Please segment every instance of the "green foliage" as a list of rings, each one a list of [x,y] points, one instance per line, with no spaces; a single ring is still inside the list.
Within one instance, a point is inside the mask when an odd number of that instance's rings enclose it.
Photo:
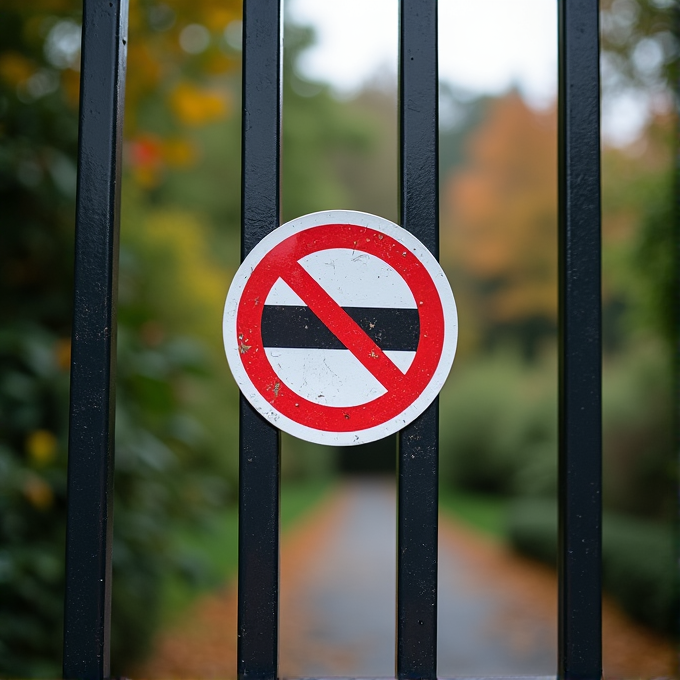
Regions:
[[[281,181],[282,218],[286,221],[304,214],[333,207],[355,207],[352,187],[347,186],[338,158],[349,158],[354,168],[369,159],[380,130],[380,120],[350,102],[340,102],[332,98],[328,84],[306,81],[297,70],[296,64],[304,50],[313,44],[314,36],[308,28],[287,24],[285,29],[282,132]],[[191,132],[191,136],[200,152],[200,164],[197,170],[187,173],[168,173],[162,184],[147,193],[155,204],[175,205],[208,218],[217,237],[212,240],[222,257],[238,256],[238,249],[234,249],[240,223],[240,78],[236,75],[228,80],[234,99],[234,115],[218,125],[209,125]],[[159,107],[155,114],[156,118],[164,116],[163,110]],[[225,249],[225,235],[229,241]]]
[[[634,246],[633,265],[638,274],[637,281],[637,290],[636,321],[638,325],[649,329],[665,341],[670,351],[674,351],[677,338],[678,319],[677,302],[678,267],[677,238],[678,209],[674,199],[674,181],[670,174],[665,181],[659,181],[650,186],[643,210],[640,233]]]
[[[4,328],[0,334],[0,421],[2,425],[2,441],[0,445],[0,604],[0,672],[7,674],[59,674],[60,637],[54,634],[61,629],[65,496],[67,376],[58,361],[58,338],[37,327],[16,325]]]
[[[307,481],[315,481],[322,484],[332,476],[336,468],[337,448],[312,443],[297,439],[285,433],[282,433],[281,452],[281,476],[290,485],[303,484]]]
[[[605,348],[610,353],[622,350],[641,339],[660,338],[667,347],[659,349],[670,354],[674,351],[677,327],[677,207],[674,200],[674,175],[671,150],[673,129],[668,119],[661,117],[649,126],[639,144],[647,150],[638,158],[617,150],[606,151],[603,157],[603,229],[605,236],[603,256],[604,328]]]
[[[66,477],[66,429],[68,394],[68,332],[72,275],[72,245],[69,234],[75,185],[76,118],[55,86],[59,75],[42,50],[44,37],[26,29],[20,13],[3,10],[0,14],[0,116],[0,199],[3,227],[0,231],[0,512],[0,673],[19,675],[58,675],[59,670],[62,598]]]
[[[505,536],[506,528],[506,514],[509,500],[498,495],[479,494],[451,488],[443,485],[439,491],[439,505],[442,510],[453,515],[456,519],[489,536],[500,540]]]
[[[555,567],[557,566],[558,533],[557,528],[557,499],[516,499],[509,504],[506,525],[506,533],[510,544],[519,552]]]
[[[187,381],[199,382],[210,366],[199,344],[189,338],[173,337],[151,347],[137,335],[121,328],[119,334],[119,362],[116,444],[116,485],[113,560],[114,571],[112,656],[114,665],[121,670],[142,656],[159,621],[164,573],[174,570],[191,581],[193,575],[183,553],[173,549],[173,536],[180,528],[197,524],[208,514],[223,509],[234,492],[228,472],[210,435],[191,411]]]
[[[645,93],[656,94],[677,80],[678,44],[676,32],[677,9],[674,3],[666,0],[606,0],[602,3],[601,24],[603,59],[603,85],[606,90],[628,90],[639,97]]]
[[[552,492],[556,485],[554,470],[556,451],[556,388],[554,368],[548,363],[531,368],[511,351],[479,358],[464,365],[454,366],[451,378],[441,395],[441,455],[442,478],[450,485],[477,492],[508,494],[518,491],[544,494]]]
[[[2,113],[0,164],[0,198],[5,229],[0,230],[0,434],[0,675],[57,677],[60,672],[65,519],[68,383],[77,118],[62,89],[42,89],[11,80],[12,69],[39,76],[34,84],[59,82],[56,67],[45,57],[44,43],[57,18],[29,22],[26,15],[3,10],[0,17],[0,36],[3,47],[14,51],[0,53],[0,109]],[[142,654],[159,619],[162,576],[168,570],[187,575],[182,555],[173,549],[171,538],[177,528],[200,520],[203,514],[223,507],[234,494],[234,471],[212,433],[200,421],[197,396],[212,374],[210,356],[200,341],[188,337],[180,323],[167,332],[167,307],[156,311],[148,282],[150,270],[140,261],[140,247],[124,245],[121,260],[118,357],[117,459],[113,561],[112,650],[114,668],[120,669]]]
[[[677,634],[677,616],[680,604],[677,576],[676,533],[672,525],[648,522],[624,516],[605,513],[603,520],[603,585],[633,617],[660,631],[670,634]]]
[[[669,634],[677,633],[677,613],[680,602],[677,579],[675,552],[675,532],[671,524],[646,521],[605,511],[603,519],[603,586],[631,616],[657,630]],[[533,499],[512,502],[508,515],[508,538],[515,549],[550,565],[557,564],[557,507],[554,501]]]
[[[171,551],[171,537],[176,528],[201,518],[201,514],[221,508],[232,491],[211,452],[208,439],[200,424],[187,413],[185,400],[177,396],[178,381],[206,371],[205,359],[195,342],[176,337],[151,348],[127,329],[121,329],[119,344],[120,371],[118,384],[117,463],[115,499],[113,619],[112,653],[115,665],[124,665],[144,652],[159,614],[162,575],[169,570],[181,570],[181,554]],[[15,326],[4,329],[0,337],[0,419],[3,424],[3,439],[0,448],[0,577],[0,672],[23,676],[58,675],[61,640],[65,506],[66,488],[67,342],[40,328]]]
[[[68,328],[72,274],[72,245],[71,236],[76,173],[74,160],[77,142],[77,119],[74,111],[65,105],[63,93],[58,89],[59,73],[46,57],[43,48],[45,34],[39,35],[25,25],[25,18],[17,12],[3,10],[0,14],[0,89],[0,201],[3,227],[0,231],[0,319],[44,325],[60,333]],[[31,75],[25,82],[20,81],[23,74]]]
[[[162,618],[165,625],[183,613],[199,591],[204,591],[220,587],[229,579],[235,576],[237,568],[238,515],[236,506],[229,506],[206,516],[199,526],[177,532],[173,539],[176,552],[181,556],[183,571],[164,572]],[[284,482],[281,491],[281,527],[284,532],[301,516],[311,510],[328,494],[332,487],[329,480],[312,479],[299,482]]]
[[[440,137],[439,141],[440,145],[439,174],[442,180],[447,180],[451,174],[462,167],[467,160],[469,142],[476,128],[484,122],[494,101],[493,97],[481,96],[467,92],[452,84],[442,80],[440,84]]]
[[[121,248],[118,351],[116,488],[113,560],[114,565],[112,659],[115,668],[123,670],[144,654],[163,614],[166,578],[185,583],[187,591],[202,587],[207,579],[205,567],[174,536],[207,526],[212,514],[222,513],[236,496],[236,402],[234,391],[216,379],[214,341],[205,330],[212,320],[218,329],[226,273],[210,260],[204,237],[205,229],[196,218],[176,211],[172,214],[141,208],[129,196],[126,212],[129,218],[123,233],[134,231],[134,237],[124,238]]]
[[[604,505],[613,510],[671,522],[676,515],[677,463],[674,444],[673,377],[669,358],[662,343],[658,341],[649,341],[610,359],[605,364],[603,372],[603,435]]]
[[[453,368],[451,379],[441,394],[441,464],[444,484],[470,491],[525,496],[556,496],[557,486],[557,368],[549,356],[538,363],[527,363],[511,352],[476,358]],[[630,347],[625,353],[608,359],[604,368],[603,411],[604,450],[604,502],[612,510],[658,519],[670,520],[674,515],[677,475],[673,444],[672,377],[667,356],[656,341]]]

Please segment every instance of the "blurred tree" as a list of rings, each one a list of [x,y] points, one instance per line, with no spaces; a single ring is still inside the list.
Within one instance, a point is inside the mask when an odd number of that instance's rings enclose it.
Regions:
[[[446,182],[451,174],[459,169],[466,162],[467,146],[469,139],[479,125],[483,123],[487,116],[489,107],[495,101],[496,97],[474,94],[445,81],[440,83],[439,107],[440,111],[440,178],[443,190]]]
[[[3,202],[6,224],[22,224],[22,229],[4,229],[0,241],[1,286],[10,287],[12,295],[1,295],[0,309],[14,318],[26,314],[40,319],[63,332],[68,327],[71,265],[70,212],[75,191],[75,164],[80,56],[80,3],[75,0],[39,0],[31,4],[10,0],[2,7],[0,66],[1,161]],[[154,186],[167,168],[187,167],[197,160],[198,150],[190,133],[195,127],[226,118],[233,95],[224,75],[235,72],[239,64],[240,3],[233,0],[170,0],[166,2],[131,0],[126,99],[126,136],[129,141],[127,157],[133,178],[143,186]]]
[[[652,119],[639,139],[624,149],[608,148],[603,155],[603,221],[605,240],[603,259],[603,292],[609,304],[609,315],[605,317],[605,341],[610,349],[621,348],[642,335],[663,339],[669,350],[673,346],[676,330],[675,288],[676,276],[675,231],[677,227],[676,210],[673,194],[673,155],[674,117],[661,113]]]
[[[347,194],[346,207],[379,215],[398,223],[399,219],[398,206],[398,148],[397,141],[398,131],[396,87],[391,81],[375,80],[362,89],[355,98],[348,103],[348,108],[365,118],[370,131],[370,153],[357,154],[353,148],[338,148],[333,151],[332,160]]]
[[[533,111],[513,93],[491,105],[489,116],[471,137],[468,160],[445,184],[442,224],[442,258],[471,314],[483,348],[510,337],[532,355],[538,341],[555,333],[557,306],[557,260],[556,129],[554,112],[541,113]],[[603,148],[603,288],[605,347],[609,352],[622,348],[640,331],[664,336],[672,345],[675,326],[674,288],[676,272],[672,247],[674,227],[672,132],[673,118],[666,113],[655,115],[636,141],[626,148],[608,147]]]
[[[28,5],[10,0],[0,8],[0,198],[3,212],[0,234],[0,521],[0,673],[23,677],[59,675],[62,592],[69,351],[80,38],[79,2],[41,0]],[[177,567],[181,557],[171,551],[172,533],[179,524],[228,501],[233,474],[215,442],[194,415],[196,387],[210,376],[210,361],[196,340],[185,338],[186,326],[167,330],[168,305],[160,310],[146,283],[147,270],[136,261],[134,247],[122,247],[118,393],[116,503],[113,606],[113,667],[122,669],[144,651],[156,624],[164,572]],[[129,173],[139,186],[155,186],[173,168],[187,167],[198,155],[190,135],[197,126],[224,119],[229,110],[228,74],[239,64],[239,50],[229,45],[228,37],[238,32],[240,4],[199,0],[192,2],[131,2],[127,121]],[[178,306],[192,309],[203,292],[193,287]],[[157,101],[166,115],[149,117]],[[204,260],[194,267],[206,277],[209,270]]]
[[[340,102],[333,98],[328,85],[307,80],[300,74],[297,63],[302,52],[313,43],[314,37],[310,28],[286,25],[284,45],[283,135],[282,140],[282,212],[284,221],[311,212],[337,207],[347,207],[354,200],[334,161],[338,154],[350,155],[364,163],[375,148],[376,131],[367,116],[348,103]]]
[[[603,194],[605,215],[609,214],[611,223],[618,222],[618,238],[612,238],[605,267],[609,264],[620,296],[627,300],[610,310],[609,342],[617,330],[622,335],[621,323],[664,336],[673,353],[677,336],[677,305],[676,300],[677,274],[674,243],[677,239],[677,169],[671,152],[677,149],[677,85],[680,50],[677,3],[670,0],[604,0],[601,10],[603,112],[616,108],[629,111],[646,128],[637,141],[621,154],[610,153],[605,157]],[[627,308],[632,312],[627,315],[622,311]]]
[[[666,632],[674,629],[670,551],[677,508],[678,473],[674,431],[673,357],[677,350],[677,220],[675,161],[677,127],[672,86],[677,68],[678,49],[671,18],[676,9],[666,0],[616,0],[602,3],[604,109],[633,102],[641,123],[635,140],[623,147],[603,146],[602,163],[604,347],[603,452],[605,510],[622,514],[605,516],[605,534],[616,525],[618,549],[607,555],[605,571],[617,572],[617,582],[605,578],[606,585],[632,615]],[[507,337],[530,353],[531,343],[555,327],[556,185],[556,133],[553,113],[535,113],[511,94],[491,106],[489,114],[472,136],[464,165],[448,178],[443,208],[442,254],[453,279],[462,320],[475,325],[476,338],[466,338],[463,322],[461,341],[482,351],[455,369],[462,373],[442,391],[442,473],[450,483],[471,489],[552,498],[527,514],[523,534],[529,541],[525,546],[511,536],[517,547],[535,556],[528,544],[538,545],[542,533],[536,528],[557,491],[557,421],[554,347],[540,353],[529,366],[506,347],[505,354],[484,351]],[[660,538],[635,565],[632,559],[636,522],[644,518],[645,531]],[[658,565],[668,559],[668,572],[661,576],[644,565]],[[528,335],[526,325],[540,317],[543,327]],[[651,616],[639,602],[663,604]],[[639,584],[647,590],[641,601]]]
[[[603,85],[606,91],[628,91],[639,96],[661,97],[666,105],[672,94],[671,88],[677,74],[678,46],[674,15],[676,11],[674,0],[604,0],[601,4],[601,27],[603,58],[602,65]]]
[[[530,109],[515,92],[490,105],[488,117],[472,136],[469,145],[468,163],[448,181],[445,192],[445,210],[442,226],[442,260],[451,272],[454,285],[474,308],[482,343],[488,345],[509,334],[521,343],[527,352],[532,353],[543,335],[554,332],[557,304],[556,214],[556,126],[553,112],[539,113]]]

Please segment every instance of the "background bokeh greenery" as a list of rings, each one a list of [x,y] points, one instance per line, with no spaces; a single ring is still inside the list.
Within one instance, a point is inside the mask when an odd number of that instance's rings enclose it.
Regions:
[[[131,0],[120,259],[113,613],[113,671],[124,674],[148,649],[155,631],[202,589],[217,586],[233,568],[237,466],[237,394],[222,356],[219,319],[229,280],[238,265],[240,197],[240,4],[232,0]],[[441,129],[442,259],[458,300],[461,330],[458,358],[441,398],[443,505],[488,532],[505,535],[515,548],[549,563],[555,559],[555,498],[557,486],[556,323],[556,116],[554,108],[532,109],[515,90],[500,96],[475,96],[443,82],[440,95],[446,122]],[[68,386],[76,165],[80,14],[76,0],[7,0],[0,9],[0,644],[0,676],[57,676],[60,672]],[[677,57],[669,3],[650,0],[603,1],[604,98],[631,92],[650,101],[650,117],[636,140],[622,147],[605,146],[603,153],[605,528],[605,586],[641,621],[669,633],[677,621],[673,526],[677,481],[674,426],[675,250],[673,143],[676,127],[670,89]],[[287,23],[284,54],[283,219],[330,207],[366,210],[397,221],[397,120],[394,82],[379,76],[352,97],[335,98],[327,84],[303,78],[297,59],[314,38],[308,29]],[[315,500],[336,468],[336,452],[284,438],[283,478],[296,483],[292,515]]]

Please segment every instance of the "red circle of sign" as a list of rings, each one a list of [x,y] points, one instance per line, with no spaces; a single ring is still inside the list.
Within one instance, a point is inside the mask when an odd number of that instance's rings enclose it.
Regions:
[[[300,424],[317,430],[342,432],[357,431],[377,426],[396,417],[413,403],[430,382],[438,366],[444,342],[444,314],[436,287],[427,269],[414,254],[392,237],[367,227],[350,224],[327,224],[300,231],[281,242],[265,255],[252,272],[245,286],[238,305],[236,327],[241,360],[245,370],[261,396],[283,415]],[[357,406],[339,407],[314,403],[298,395],[277,376],[265,353],[262,340],[261,323],[264,303],[273,285],[297,267],[299,260],[315,251],[342,248],[364,252],[382,259],[400,274],[411,290],[419,310],[420,334],[416,354],[406,374],[398,373],[399,377],[386,393],[369,402]]]

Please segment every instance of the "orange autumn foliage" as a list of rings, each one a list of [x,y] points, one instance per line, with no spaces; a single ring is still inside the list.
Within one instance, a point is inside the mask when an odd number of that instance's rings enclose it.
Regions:
[[[224,118],[228,110],[228,94],[223,90],[198,87],[190,82],[181,82],[174,88],[170,97],[171,108],[177,117],[185,126],[198,126]]]
[[[126,163],[132,170],[132,176],[141,186],[149,188],[158,185],[165,168],[190,166],[199,156],[191,129],[225,119],[230,113],[231,90],[234,86],[230,79],[240,66],[240,52],[228,43],[225,32],[232,25],[237,27],[241,19],[242,3],[238,0],[166,0],[159,2],[144,0],[129,0],[125,110]],[[42,53],[50,41],[53,29],[64,26],[66,31],[77,31],[82,21],[82,0],[6,0],[7,8],[21,15],[25,35],[35,53]],[[39,59],[0,47],[0,80],[23,92],[33,75],[43,69],[59,82],[59,93],[65,105],[73,110],[79,106],[80,60],[77,50],[70,62],[41,64]],[[205,36],[204,43],[191,49],[183,38],[187,28],[197,30]],[[149,115],[150,107],[159,110],[158,103],[165,119],[159,124],[156,115]]]
[[[454,278],[465,282],[469,290],[464,294],[472,303],[483,325],[506,324],[538,317],[554,322],[557,312],[557,144],[556,117],[554,111],[542,113],[531,110],[515,92],[493,103],[486,120],[473,135],[468,150],[468,163],[445,183],[442,228],[442,259],[452,272]]]

